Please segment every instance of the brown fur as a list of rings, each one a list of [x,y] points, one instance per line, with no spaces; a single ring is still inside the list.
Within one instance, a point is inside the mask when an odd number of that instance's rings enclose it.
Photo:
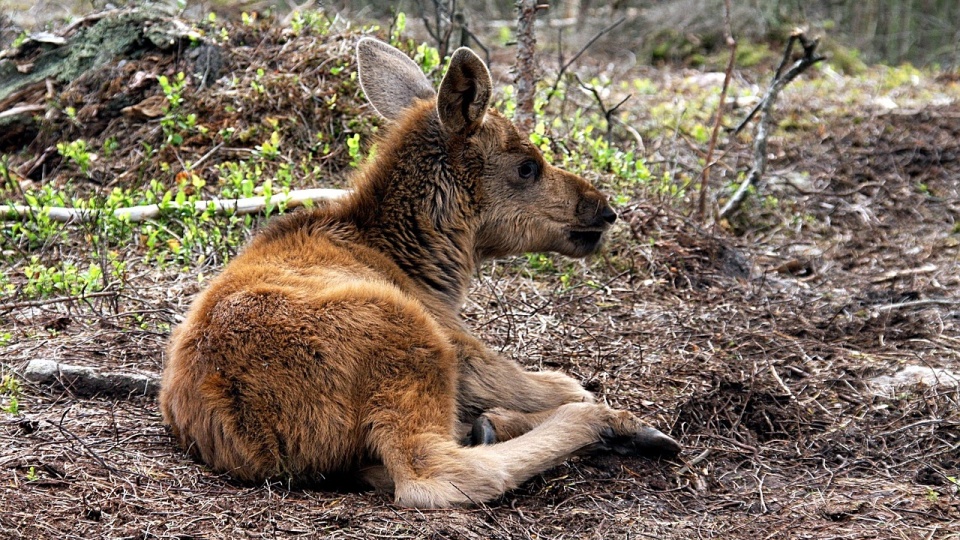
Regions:
[[[471,275],[485,258],[532,251],[553,251],[576,257],[594,252],[614,215],[601,194],[581,178],[547,165],[536,148],[496,111],[487,111],[492,86],[485,65],[467,48],[456,51],[436,99],[416,65],[394,48],[367,38],[358,44],[361,83],[375,108],[394,122],[372,161],[357,177],[355,190],[345,201],[279,218],[268,225],[200,296],[171,338],[160,398],[161,412],[181,445],[215,470],[252,483],[276,478],[308,483],[333,475],[350,475],[394,492],[399,504],[431,508],[489,500],[577,452],[607,448],[625,452],[680,450],[672,439],[639,423],[631,414],[599,404],[576,381],[558,372],[530,372],[490,351],[465,328],[458,314]],[[462,425],[490,426],[500,443],[472,447],[460,445]]]

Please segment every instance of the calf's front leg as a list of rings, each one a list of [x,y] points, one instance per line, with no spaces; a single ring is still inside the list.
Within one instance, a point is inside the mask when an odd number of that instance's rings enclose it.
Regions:
[[[457,350],[459,374],[458,401],[462,417],[467,420],[475,418],[485,411],[498,408],[525,413],[534,413],[553,410],[564,404],[586,402],[591,403],[595,401],[595,397],[570,376],[554,371],[535,372],[526,370],[515,361],[505,358],[492,351],[477,339],[465,333],[459,333],[452,337]]]
[[[458,404],[461,420],[465,426],[464,442],[470,445],[492,444],[517,438],[535,429],[553,415],[557,408],[570,403],[594,403],[596,398],[574,379],[562,373],[553,371],[534,372],[525,370],[517,362],[503,357],[492,351],[477,339],[465,333],[459,333],[453,339],[458,354],[459,372]],[[611,450],[620,453],[650,455],[674,455],[682,449],[674,439],[654,428],[643,426],[625,444],[599,443],[590,446],[587,451]]]

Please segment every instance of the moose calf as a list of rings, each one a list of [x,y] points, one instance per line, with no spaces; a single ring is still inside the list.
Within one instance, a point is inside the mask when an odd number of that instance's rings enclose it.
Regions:
[[[399,505],[439,507],[488,501],[574,454],[589,451],[671,454],[681,449],[674,440],[627,413],[599,403],[572,378],[557,372],[530,372],[490,350],[470,334],[458,314],[471,276],[484,259],[533,251],[551,251],[578,258],[595,252],[616,216],[601,193],[582,178],[547,164],[538,150],[500,113],[489,109],[492,85],[487,66],[471,51],[463,47],[454,53],[437,93],[412,59],[385,43],[365,37],[357,45],[360,83],[374,109],[392,122],[373,159],[356,177],[354,191],[340,202],[278,218],[267,225],[194,302],[184,322],[172,334],[159,402],[164,419],[183,448],[212,468],[249,483],[278,479],[304,484],[334,476],[354,478],[393,492]]]

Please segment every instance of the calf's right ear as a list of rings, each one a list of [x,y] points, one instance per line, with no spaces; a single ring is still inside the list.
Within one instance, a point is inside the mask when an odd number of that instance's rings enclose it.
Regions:
[[[458,134],[468,135],[476,129],[482,122],[490,103],[492,91],[492,81],[489,71],[481,59],[469,48],[461,47],[453,53],[449,66],[440,86],[437,103],[437,108],[441,122],[448,131]]]
[[[361,87],[368,100],[379,114],[390,120],[395,120],[418,99],[432,99],[436,94],[432,86],[417,64],[402,52],[388,44],[372,38],[362,38],[357,45],[358,74]]]

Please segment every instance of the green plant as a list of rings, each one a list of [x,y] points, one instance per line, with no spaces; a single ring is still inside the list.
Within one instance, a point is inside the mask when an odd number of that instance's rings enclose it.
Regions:
[[[11,44],[11,49],[16,49],[23,45],[27,41],[29,34],[25,31],[21,31],[13,41]]]
[[[406,28],[407,20],[405,13],[401,11],[396,13],[393,19],[393,24],[391,25],[390,38],[390,44],[396,47],[401,46],[400,37]]]
[[[8,373],[3,375],[0,381],[0,410],[13,415],[19,414],[19,399],[21,392],[21,387],[19,381],[12,375]]]
[[[265,75],[265,72],[261,67],[256,70],[255,78],[250,82],[251,88],[255,91],[260,94],[266,94],[266,88],[263,84],[262,81]]]
[[[105,158],[109,158],[119,147],[119,143],[116,137],[112,136],[103,141],[103,154]]]
[[[263,142],[262,144],[255,147],[255,155],[263,159],[273,160],[280,156],[279,149],[281,141],[279,133],[277,131],[273,131],[270,136],[269,140]]]
[[[535,272],[540,273],[555,273],[557,270],[554,259],[550,254],[542,253],[529,253],[524,255],[527,261],[528,267]]]
[[[69,261],[62,262],[58,265],[48,266],[41,262],[39,256],[32,256],[30,262],[23,269],[23,273],[27,281],[23,287],[23,296],[35,298],[57,295],[79,296],[85,293],[102,290],[101,269],[97,263],[90,263],[85,270],[81,270],[79,266]]]
[[[325,35],[329,30],[331,22],[322,11],[310,10],[304,11],[296,10],[291,17],[291,29],[294,35],[300,35],[306,31],[308,31],[320,36]]]
[[[184,101],[183,94],[186,87],[186,78],[184,72],[179,72],[172,80],[163,75],[158,77],[158,82],[167,102],[164,108],[164,114],[161,120],[161,127],[165,136],[165,143],[178,147],[184,140],[183,134],[188,133],[197,127],[197,116],[192,113],[185,115],[181,114],[181,107]]]
[[[26,481],[31,482],[38,480],[39,476],[34,466],[30,466],[26,474]]]
[[[437,49],[424,43],[417,46],[413,60],[418,64],[425,73],[430,73],[437,69],[440,65],[442,60]]]
[[[362,161],[360,142],[360,134],[357,133],[347,137],[346,141],[349,157],[350,155],[350,166],[356,168]]]
[[[89,174],[90,166],[92,162],[96,159],[96,155],[88,151],[87,143],[81,138],[69,143],[57,143],[57,149],[59,154],[65,158],[75,163],[83,174]]]
[[[3,242],[18,246],[19,250],[29,251],[37,249],[49,244],[61,241],[66,238],[66,230],[64,226],[50,219],[49,214],[50,207],[61,206],[67,206],[68,198],[48,184],[37,190],[27,190],[23,193],[24,205],[31,209],[24,220],[13,222],[6,222],[0,223],[0,233],[3,237]]]

